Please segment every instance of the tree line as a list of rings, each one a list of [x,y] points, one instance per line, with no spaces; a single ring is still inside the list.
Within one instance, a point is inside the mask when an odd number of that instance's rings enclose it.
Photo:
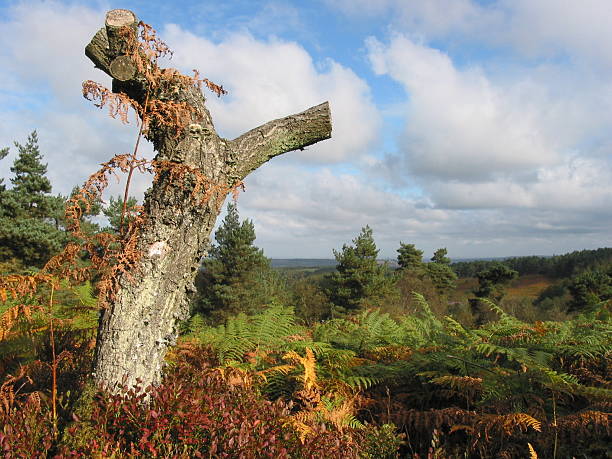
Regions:
[[[600,248],[592,250],[582,250],[560,255],[554,255],[549,257],[539,256],[528,256],[504,258],[503,260],[479,260],[456,262],[451,265],[459,277],[474,277],[480,272],[497,263],[502,263],[522,275],[538,274],[556,278],[570,277],[587,269],[595,269],[609,265],[612,261],[612,248]]]

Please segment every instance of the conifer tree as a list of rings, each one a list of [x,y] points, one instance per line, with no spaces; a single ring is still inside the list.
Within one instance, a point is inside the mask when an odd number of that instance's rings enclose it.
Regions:
[[[439,294],[445,294],[453,290],[456,286],[455,282],[457,278],[456,274],[450,266],[451,260],[447,255],[447,248],[441,248],[435,251],[430,263],[427,263],[426,267],[427,273]]]
[[[421,269],[423,264],[423,251],[416,249],[415,244],[406,244],[400,241],[400,247],[397,251],[398,255],[397,259],[400,270],[408,270],[417,271]]]
[[[120,196],[115,197],[111,196],[107,207],[102,210],[102,211],[109,221],[110,226],[106,229],[116,234],[121,233],[123,206],[123,198]],[[127,201],[126,208],[126,215],[123,216],[123,225],[127,226],[132,219],[136,217],[136,212],[137,198],[130,196]]]
[[[510,282],[518,277],[518,272],[501,263],[494,263],[490,268],[476,274],[479,284],[478,288],[473,293],[479,298],[489,298],[497,302],[501,300],[505,294],[505,288]]]
[[[447,258],[447,253],[448,253],[446,248],[441,248],[437,250],[436,250],[433,255],[431,259],[432,262],[440,264],[449,265],[451,264],[451,260],[448,256]]]
[[[476,297],[469,299],[470,308],[477,325],[481,325],[486,322],[493,320],[497,317],[496,313],[492,312],[489,306],[483,303],[480,299],[485,298],[491,299],[498,304],[505,295],[507,286],[510,282],[518,277],[518,272],[501,263],[495,262],[489,268],[479,272],[476,276],[478,280],[479,286],[472,291]]]
[[[569,312],[585,312],[595,309],[601,302],[612,299],[612,265],[605,268],[586,271],[568,280],[567,287],[573,299],[569,304]]]
[[[14,176],[11,180],[12,186],[12,194],[15,206],[12,210],[12,217],[18,217],[46,218],[51,215],[53,206],[50,194],[52,188],[50,180],[46,177],[47,165],[42,163],[42,157],[38,145],[38,137],[35,130],[30,135],[25,145],[15,142],[19,153],[10,169]]]
[[[333,314],[342,316],[369,306],[379,306],[384,298],[393,292],[393,279],[386,265],[380,265],[377,260],[379,251],[374,242],[372,229],[367,226],[362,229],[360,234],[352,241],[353,245],[344,245],[340,251],[333,250],[337,263],[336,271],[329,276],[325,291],[333,305]]]
[[[10,170],[15,175],[11,180],[12,188],[1,190],[0,203],[0,260],[4,261],[13,259],[18,260],[25,266],[41,266],[55,253],[60,250],[66,236],[59,226],[59,214],[63,206],[63,198],[51,195],[51,183],[46,176],[47,165],[42,163],[42,156],[39,149],[36,131],[32,131],[25,145],[15,142],[19,154]]]
[[[208,317],[209,321],[216,323],[223,321],[227,317],[241,312],[254,313],[283,296],[283,288],[277,274],[271,268],[269,259],[265,257],[262,250],[253,245],[256,238],[254,226],[251,220],[240,221],[238,209],[235,203],[230,202],[227,207],[227,214],[215,234],[216,243],[211,248],[196,282],[200,294],[195,309]]]

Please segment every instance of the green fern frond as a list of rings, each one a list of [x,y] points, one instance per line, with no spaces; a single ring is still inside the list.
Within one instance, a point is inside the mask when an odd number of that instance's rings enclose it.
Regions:
[[[342,382],[346,383],[351,387],[355,389],[362,390],[366,390],[372,387],[382,381],[378,378],[371,377],[352,375],[354,376],[348,376],[341,378]]]

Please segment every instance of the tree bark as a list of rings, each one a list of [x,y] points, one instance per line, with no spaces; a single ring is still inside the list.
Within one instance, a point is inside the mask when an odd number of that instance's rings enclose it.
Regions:
[[[119,288],[100,318],[94,368],[95,383],[113,391],[120,390],[121,385],[155,385],[160,382],[166,351],[177,339],[177,321],[189,317],[189,294],[194,291],[193,281],[209,241],[209,237],[229,188],[238,183],[250,173],[275,156],[310,145],[331,137],[330,105],[326,102],[300,113],[271,121],[232,140],[221,139],[216,132],[202,93],[192,85],[161,85],[152,90],[136,69],[132,72],[125,45],[120,42],[129,34],[117,32],[120,27],[132,28],[137,21],[134,14],[126,10],[113,10],[107,14],[106,27],[98,31],[86,48],[86,54],[97,67],[113,77],[113,92],[122,92],[142,105],[158,101],[186,102],[191,107],[190,124],[176,134],[176,126],[159,119],[151,121],[147,136],[154,144],[157,161],[166,161],[196,169],[207,178],[207,187],[194,195],[194,174],[184,176],[184,183],[176,183],[177,178],[167,170],[159,172],[156,180],[145,196],[144,211],[146,219],[139,236],[136,249],[141,255],[129,272],[122,273],[118,279]],[[223,191],[214,193],[214,186]]]

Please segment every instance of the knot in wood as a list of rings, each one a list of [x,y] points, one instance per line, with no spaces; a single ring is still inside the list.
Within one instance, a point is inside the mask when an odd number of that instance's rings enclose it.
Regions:
[[[207,131],[199,124],[193,123],[195,124],[190,124],[188,127],[188,132],[190,137],[197,139],[201,139],[205,134]]]

